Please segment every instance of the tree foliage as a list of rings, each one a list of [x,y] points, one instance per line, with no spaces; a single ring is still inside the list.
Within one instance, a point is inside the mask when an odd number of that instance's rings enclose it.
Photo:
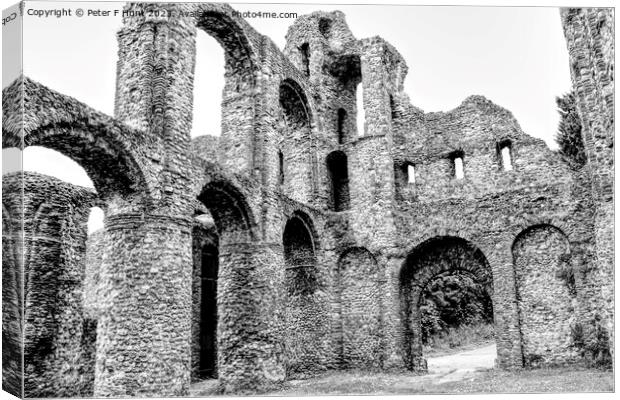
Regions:
[[[555,139],[559,146],[559,153],[572,169],[579,169],[584,166],[587,160],[582,135],[582,125],[576,107],[576,102],[574,90],[560,97],[556,97],[556,102],[560,116],[560,120]]]
[[[488,293],[488,288],[474,280],[470,274],[457,273],[446,275],[440,275],[430,282],[422,296],[420,305],[422,324],[422,343],[428,343],[430,337],[447,333],[449,329],[477,323],[492,323],[493,319],[492,301]]]

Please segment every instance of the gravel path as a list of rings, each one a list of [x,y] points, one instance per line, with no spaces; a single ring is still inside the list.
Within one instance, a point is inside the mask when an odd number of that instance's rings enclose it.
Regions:
[[[478,371],[494,367],[495,359],[497,354],[495,343],[487,346],[443,356],[433,357],[428,358],[428,374],[425,378],[429,378],[437,383],[441,383],[460,380],[467,378],[474,375]]]

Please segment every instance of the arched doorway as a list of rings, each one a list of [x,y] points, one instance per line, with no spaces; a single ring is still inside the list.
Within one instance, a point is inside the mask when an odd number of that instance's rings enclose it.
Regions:
[[[304,375],[325,368],[324,361],[327,357],[328,333],[324,322],[327,315],[326,305],[322,296],[321,288],[323,284],[317,264],[316,250],[318,245],[313,225],[309,216],[301,211],[297,211],[287,220],[282,237],[284,251],[286,303],[285,313],[286,329],[286,352],[288,360],[287,371],[287,376]]]
[[[203,214],[195,218],[192,234],[193,262],[194,264],[192,290],[194,302],[193,307],[193,317],[194,323],[192,329],[192,380],[217,378],[217,284],[219,268],[219,259],[218,238],[212,217],[208,214]]]
[[[491,268],[485,256],[480,249],[470,242],[461,238],[450,236],[439,236],[427,240],[416,247],[409,253],[402,267],[400,276],[401,318],[403,325],[403,357],[406,367],[412,370],[421,371],[426,370],[427,366],[423,353],[425,329],[422,325],[424,319],[425,305],[433,295],[428,290],[439,288],[443,291],[458,289],[450,286],[443,280],[447,277],[456,277],[452,283],[467,284],[469,280],[484,290],[483,295],[492,298],[493,288],[493,280]]]
[[[210,214],[217,237],[217,329],[211,324],[210,331],[217,334],[217,371],[218,385],[224,392],[237,391],[253,391],[271,382],[279,382],[285,378],[284,357],[284,346],[281,334],[284,326],[283,316],[284,312],[282,254],[275,250],[273,244],[265,244],[259,240],[252,207],[248,201],[249,189],[237,184],[233,177],[224,176],[219,168],[206,166],[204,179],[196,183],[198,189],[196,214],[205,215]],[[206,259],[205,268],[209,269],[203,277],[212,281],[215,276],[215,251],[197,245],[194,250]],[[196,364],[200,368],[200,351],[193,354]],[[200,335],[201,327],[194,320],[194,331]],[[194,265],[195,271],[203,268],[203,261]],[[199,313],[210,315],[203,307]],[[209,327],[202,326],[202,333]],[[193,298],[200,299],[202,295]]]

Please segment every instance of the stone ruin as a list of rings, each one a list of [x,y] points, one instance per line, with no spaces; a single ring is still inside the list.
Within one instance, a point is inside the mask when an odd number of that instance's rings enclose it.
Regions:
[[[481,96],[471,96],[452,111],[427,113],[412,105],[402,86],[408,67],[396,49],[381,37],[358,39],[351,34],[342,12],[317,12],[298,18],[289,30],[283,52],[224,4],[127,4],[127,11],[145,11],[142,16],[126,17],[118,35],[119,50],[115,114],[113,118],[23,76],[3,91],[3,147],[45,146],[76,160],[92,178],[96,192],[33,173],[3,175],[3,389],[26,397],[70,396],[187,396],[191,381],[216,377],[222,393],[252,393],[271,389],[292,376],[310,376],[332,368],[424,372],[426,367],[421,340],[419,300],[424,287],[437,275],[460,271],[492,286],[498,368],[511,368],[584,363],[574,332],[596,326],[606,333],[613,352],[613,12],[609,9],[566,9],[561,12],[588,159],[586,167],[575,171],[541,141],[525,134],[511,113]],[[224,48],[226,68],[221,137],[190,138],[196,30],[210,33]],[[96,204],[105,210],[105,229],[86,238],[87,211]],[[364,127],[356,126],[356,89],[363,87]],[[163,7],[173,11],[167,18],[148,12]]]

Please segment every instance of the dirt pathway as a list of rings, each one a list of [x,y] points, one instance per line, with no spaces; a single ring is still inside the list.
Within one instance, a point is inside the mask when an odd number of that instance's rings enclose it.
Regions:
[[[460,380],[473,376],[478,371],[486,369],[493,368],[496,356],[496,345],[492,344],[487,346],[443,356],[428,358],[428,374],[424,378],[433,380],[436,383],[441,383]]]
[[[451,382],[474,378],[484,370],[493,367],[496,356],[496,348],[494,344],[443,356],[428,357],[428,374],[418,375],[409,372],[403,373],[366,373],[362,371],[335,371],[311,379],[301,380],[291,380],[287,382],[287,389],[267,394],[269,395],[290,396],[328,394],[406,394],[420,392],[424,388],[447,382]],[[217,386],[217,380],[213,379],[192,384],[190,388],[190,396],[207,396],[216,394]]]

